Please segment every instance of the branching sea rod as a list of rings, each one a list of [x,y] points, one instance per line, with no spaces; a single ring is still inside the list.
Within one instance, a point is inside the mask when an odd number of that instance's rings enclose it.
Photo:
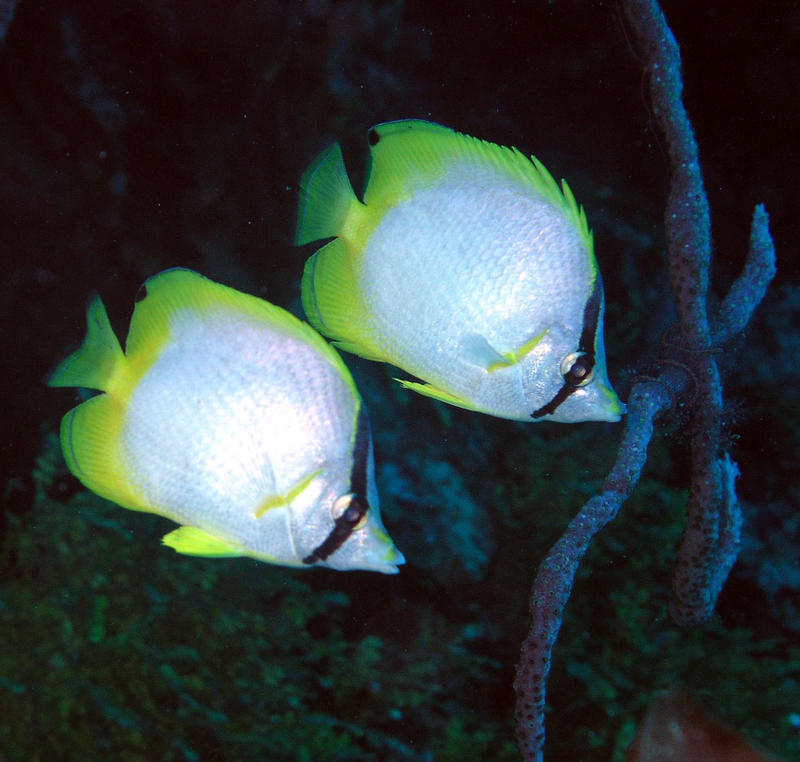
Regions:
[[[744,328],[775,274],[775,253],[765,208],[758,204],[752,218],[749,250],[744,268],[715,314],[708,313],[707,300],[711,256],[710,213],[701,175],[696,140],[682,101],[681,63],[678,45],[657,2],[650,0],[627,0],[624,7],[648,77],[654,113],[667,142],[671,175],[670,189],[665,214],[667,261],[678,320],[675,338],[663,345],[657,373],[632,385],[624,430],[614,466],[604,482],[602,492],[587,502],[546,556],[537,573],[530,598],[531,628],[523,644],[514,687],[517,694],[517,736],[523,758],[527,761],[543,759],[545,690],[552,654],[577,568],[594,535],[615,517],[620,507],[637,485],[656,421],[679,401],[691,412],[686,418],[691,452],[691,478],[688,517],[676,563],[669,612],[676,623],[684,625],[701,623],[711,615],[719,593],[738,554],[741,517],[734,486],[738,470],[728,453],[720,451],[720,418],[723,407],[722,386],[714,353],[732,336]]]

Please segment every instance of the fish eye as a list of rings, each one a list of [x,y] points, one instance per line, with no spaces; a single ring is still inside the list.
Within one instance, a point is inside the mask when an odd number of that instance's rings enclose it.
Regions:
[[[332,516],[335,522],[346,525],[350,530],[354,532],[364,527],[366,520],[368,505],[365,499],[354,493],[346,493],[338,498],[334,503],[332,509]]]
[[[569,354],[562,360],[560,369],[566,383],[574,387],[581,387],[590,383],[593,377],[594,362],[594,358],[585,352],[574,352]]]

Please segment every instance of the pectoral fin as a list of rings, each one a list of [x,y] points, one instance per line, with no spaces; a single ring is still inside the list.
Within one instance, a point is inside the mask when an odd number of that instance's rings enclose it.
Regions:
[[[485,370],[490,371],[500,367],[506,367],[511,365],[515,362],[496,350],[483,335],[476,333],[465,335],[461,340],[461,348],[466,361]]]
[[[310,485],[312,481],[322,473],[322,469],[317,469],[301,479],[284,495],[272,495],[268,496],[263,500],[254,514],[257,519],[262,517],[271,510],[287,506]]]
[[[461,345],[466,361],[483,369],[490,373],[499,369],[512,366],[520,362],[548,333],[548,328],[528,340],[518,347],[506,352],[501,352],[491,345],[483,335],[475,333],[464,336],[461,340]]]

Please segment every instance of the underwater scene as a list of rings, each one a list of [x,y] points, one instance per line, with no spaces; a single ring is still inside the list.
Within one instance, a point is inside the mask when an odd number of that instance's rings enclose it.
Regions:
[[[333,762],[730,761],[800,760],[800,218],[799,194],[800,6],[790,0],[762,3],[356,0],[122,0],[118,2],[7,0],[0,4],[0,302],[5,363],[0,469],[0,762],[68,760]]]

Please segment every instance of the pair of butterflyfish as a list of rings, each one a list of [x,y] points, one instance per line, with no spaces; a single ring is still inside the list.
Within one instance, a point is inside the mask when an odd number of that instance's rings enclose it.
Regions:
[[[160,514],[181,524],[162,541],[183,554],[214,557],[246,556],[277,564],[395,572],[404,559],[382,525],[374,473],[372,442],[366,411],[348,369],[321,332],[346,351],[392,364],[417,379],[400,381],[404,387],[457,406],[515,420],[618,421],[624,409],[607,378],[603,340],[603,290],[586,219],[565,182],[558,186],[538,160],[428,122],[409,120],[378,125],[369,132],[370,164],[363,202],[354,195],[336,143],[314,161],[302,178],[297,244],[334,237],[307,261],[302,280],[302,304],[313,328],[278,307],[183,269],[168,270],[147,280],[136,302],[124,354],[98,296],[89,301],[85,343],[55,369],[49,385],[85,387],[102,391],[68,412],[61,424],[61,444],[69,469],[90,489],[126,508]]]

